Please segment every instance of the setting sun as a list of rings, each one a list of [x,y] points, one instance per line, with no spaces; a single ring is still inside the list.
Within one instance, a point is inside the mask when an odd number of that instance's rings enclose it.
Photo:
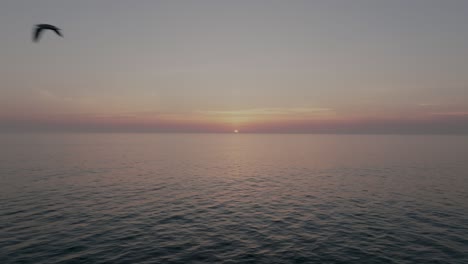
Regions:
[[[239,133],[239,130],[234,130],[234,133]]]

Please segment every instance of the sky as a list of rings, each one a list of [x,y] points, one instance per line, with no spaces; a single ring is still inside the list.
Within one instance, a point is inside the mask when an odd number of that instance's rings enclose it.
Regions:
[[[231,132],[235,130],[251,133],[434,133],[468,134],[468,1],[462,0],[287,0],[185,0],[133,0],[1,0],[0,8],[0,132],[27,132],[60,131],[83,132]],[[63,30],[63,39],[48,31],[37,44],[31,40],[33,26],[40,23],[54,24]]]

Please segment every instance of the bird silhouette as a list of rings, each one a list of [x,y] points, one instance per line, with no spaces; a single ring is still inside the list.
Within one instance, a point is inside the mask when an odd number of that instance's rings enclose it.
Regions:
[[[37,24],[33,31],[33,40],[34,42],[38,42],[44,30],[49,30],[53,31],[58,35],[61,37],[63,37],[62,33],[59,31],[62,29],[60,29],[55,26],[47,24]]]

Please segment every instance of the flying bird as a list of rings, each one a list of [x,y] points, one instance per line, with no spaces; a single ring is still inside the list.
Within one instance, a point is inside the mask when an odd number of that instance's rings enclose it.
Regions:
[[[55,26],[47,24],[37,24],[33,31],[33,40],[34,42],[38,42],[40,38],[43,31],[45,30],[49,30],[53,31],[58,35],[61,37],[63,37],[62,33],[59,31],[62,29],[60,29]]]

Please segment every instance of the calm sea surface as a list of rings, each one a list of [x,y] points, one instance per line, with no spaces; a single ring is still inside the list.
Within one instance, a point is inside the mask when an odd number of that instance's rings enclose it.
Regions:
[[[297,263],[468,263],[468,136],[366,136],[297,135],[129,134],[44,134],[40,135],[0,135],[0,263]]]

